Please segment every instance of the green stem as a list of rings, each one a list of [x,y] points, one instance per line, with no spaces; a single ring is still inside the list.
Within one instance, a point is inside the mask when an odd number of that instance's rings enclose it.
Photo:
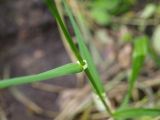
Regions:
[[[101,82],[101,81],[95,66],[92,60],[92,58],[83,40],[82,36],[76,23],[69,9],[67,9],[67,3],[63,0],[65,6],[67,10],[67,14],[68,13],[76,36],[80,51],[79,53],[79,51],[76,47],[67,29],[64,25],[63,21],[62,21],[58,11],[55,4],[55,1],[49,0],[45,0],[48,6],[50,11],[55,18],[60,27],[63,32],[66,39],[69,44],[69,45],[82,66],[84,66],[86,60],[86,63],[88,66],[85,70],[85,72],[88,77],[90,81],[94,91],[100,99],[104,105],[104,106],[110,115],[112,115],[111,111],[105,100],[104,94],[105,96],[105,91],[102,83]],[[82,54],[82,58],[81,56]],[[84,58],[85,60],[83,60]]]
[[[91,83],[94,88],[95,91],[103,104],[106,110],[109,114],[110,115],[112,116],[112,112],[111,109],[107,103],[106,104],[105,97],[102,95],[106,93],[101,94],[103,93],[98,89],[98,88],[96,84],[92,75],[92,74],[88,68],[85,70],[85,72],[86,74]]]

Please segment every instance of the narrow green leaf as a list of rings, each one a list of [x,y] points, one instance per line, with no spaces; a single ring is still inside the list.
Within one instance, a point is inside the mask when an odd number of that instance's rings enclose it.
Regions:
[[[134,86],[135,82],[138,77],[140,71],[142,67],[146,56],[147,56],[148,52],[148,38],[145,36],[141,36],[143,37],[139,37],[135,39],[134,46],[133,56],[132,61],[133,59],[132,63],[131,74],[129,80],[129,82],[130,86]]]
[[[123,107],[127,105],[131,96],[131,94],[137,79],[141,69],[143,66],[144,61],[146,56],[147,56],[148,52],[148,38],[145,36],[140,36],[142,37],[137,37],[134,42],[134,47],[132,59],[132,64],[131,71],[129,77],[129,83],[128,92],[123,102],[121,108],[123,105]]]
[[[48,7],[52,15],[53,16],[54,16],[61,29],[63,32],[68,44],[69,44],[70,47],[76,57],[82,65],[86,65],[85,64],[81,56],[82,55],[80,55],[78,50],[74,44],[72,39],[68,31],[67,30],[67,29],[64,24],[62,20],[55,4],[55,1],[53,0],[44,0],[44,1]]]
[[[131,118],[136,118],[144,116],[149,116],[153,117],[160,116],[160,109],[151,109],[137,108],[133,108],[129,109],[125,109],[117,111],[114,113],[113,112],[113,117],[114,115],[115,119],[124,119],[122,120],[126,119]]]
[[[0,80],[0,89],[12,86],[18,85],[31,83],[39,81],[47,80],[48,79],[55,78],[61,76],[67,75],[75,73],[79,73],[79,72],[83,71],[83,67],[78,63],[69,63],[71,64],[67,64],[57,68],[50,70],[49,71],[34,75],[31,75],[22,77],[12,78],[13,79]]]
[[[71,10],[66,1],[67,0],[62,0],[64,4],[67,14],[68,14],[72,25],[76,36],[80,51],[80,52],[83,57],[83,59],[85,59],[87,61],[88,67],[89,68],[85,69],[86,75],[87,75],[89,79],[93,89],[95,92],[99,97],[103,103],[109,113],[111,114],[111,111],[110,111],[108,106],[105,101],[105,94],[104,85],[103,87],[102,82],[99,75],[95,65],[87,47],[84,42],[84,39],[74,18]]]
[[[94,76],[94,80],[93,80],[95,83],[94,87],[95,86],[99,87],[96,89],[99,89],[101,94],[105,92],[104,89],[103,85],[102,85],[100,77],[97,71],[94,63],[90,53],[89,52],[88,48],[87,47],[84,42],[84,39],[80,31],[78,26],[75,21],[71,11],[65,0],[63,0],[65,7],[70,19],[73,26],[73,28],[75,32],[78,43],[80,50],[82,57],[83,55],[83,60],[84,58],[87,62],[89,71],[91,72],[92,76]]]

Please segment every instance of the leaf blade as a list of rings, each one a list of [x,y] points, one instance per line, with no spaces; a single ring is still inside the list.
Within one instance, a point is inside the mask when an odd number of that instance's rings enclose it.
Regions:
[[[138,76],[139,75],[144,62],[146,55],[147,57],[148,51],[148,37],[146,36],[139,36],[141,37],[137,37],[134,42],[134,49],[132,59],[132,63],[131,70],[128,81],[129,83],[128,92],[124,99],[124,100],[121,105],[120,108],[121,109],[127,107],[127,105],[131,96],[132,92],[133,89],[137,80]]]
[[[48,79],[55,78],[61,76],[67,75],[69,74],[78,73],[83,71],[83,67],[78,63],[69,63],[71,64],[67,64],[57,68],[44,72],[34,75],[30,75],[22,77],[13,78],[11,79],[1,80],[0,83],[0,89],[12,86],[20,85],[25,84],[41,81]]]
[[[91,74],[95,77],[94,81],[96,81],[97,86],[98,84],[98,89],[100,89],[100,91],[104,93],[105,92],[102,84],[98,82],[101,81],[99,76],[95,67],[95,65],[90,54],[88,49],[84,42],[84,38],[83,38],[81,33],[79,29],[77,24],[76,23],[69,7],[67,4],[68,3],[64,0],[63,1],[63,2],[65,6],[67,12],[71,21],[71,23],[73,26],[73,28],[75,32],[78,44],[80,49],[80,53],[82,54],[84,60],[85,59],[87,62],[89,71],[93,71],[92,72]]]
[[[125,109],[117,111],[113,114],[114,117],[118,119],[123,119],[121,118],[125,119],[130,118],[134,118],[144,116],[149,116],[153,117],[158,116],[160,115],[160,109],[152,109],[138,108],[131,108],[129,109]]]
[[[83,38],[78,26],[73,16],[72,12],[69,7],[66,1],[67,0],[62,0],[64,4],[66,11],[69,16],[69,18],[73,27],[77,40],[79,46],[80,52],[84,60],[85,59],[87,61],[88,67],[89,68],[85,69],[85,72],[87,76],[88,77],[92,87],[94,91],[100,99],[103,104],[110,115],[112,114],[110,108],[110,106],[106,103],[105,98],[106,98],[104,86],[103,86],[102,82],[95,65],[92,58],[91,54],[90,54],[88,49],[84,42],[84,38]]]
[[[61,18],[57,8],[54,0],[44,0],[44,1],[48,7],[49,11],[51,12],[52,16],[54,16],[61,29],[63,32],[67,42],[69,45],[74,54],[79,61],[82,65],[86,65],[85,64],[81,56],[82,55],[80,55],[78,50],[73,42],[73,41],[68,31]]]

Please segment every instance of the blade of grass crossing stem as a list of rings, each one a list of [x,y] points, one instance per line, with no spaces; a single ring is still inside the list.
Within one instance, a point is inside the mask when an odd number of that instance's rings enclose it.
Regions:
[[[84,42],[84,38],[83,38],[78,26],[77,23],[76,23],[71,10],[66,1],[67,0],[62,0],[66,9],[67,14],[68,14],[72,25],[76,36],[80,51],[81,54],[86,61],[87,61],[88,67],[85,71],[90,81],[91,85],[93,89],[104,105],[107,111],[111,114],[111,111],[105,100],[106,99],[104,87],[102,84],[100,77],[96,69],[96,67],[91,56],[91,54],[90,54],[88,49]]]
[[[12,78],[13,79],[0,80],[0,89],[12,86],[18,85],[31,83],[45,80],[57,77],[71,74],[75,73],[79,73],[79,72],[83,71],[83,67],[78,63],[69,63],[71,64],[67,64],[57,68],[50,70],[49,71],[34,75],[31,75],[22,77]]]
[[[139,117],[146,116],[155,117],[160,115],[160,109],[150,109],[136,108],[133,108],[129,109],[125,109],[117,111],[114,113],[113,114],[114,118],[117,119],[124,119],[122,120],[126,119],[129,119]]]
[[[145,36],[139,36],[141,37],[137,37],[134,41],[134,47],[133,51],[132,62],[131,71],[129,77],[129,83],[128,92],[124,99],[124,100],[120,108],[124,108],[128,106],[127,105],[131,96],[132,92],[133,89],[139,74],[141,69],[143,66],[144,61],[146,56],[147,56],[148,52],[148,38]]]
[[[58,11],[54,0],[44,0],[44,1],[48,7],[52,15],[53,16],[54,16],[61,29],[63,32],[68,44],[69,44],[70,47],[74,54],[81,64],[81,65],[85,65],[85,63],[82,58],[78,50],[74,44],[72,39],[63,22]]]

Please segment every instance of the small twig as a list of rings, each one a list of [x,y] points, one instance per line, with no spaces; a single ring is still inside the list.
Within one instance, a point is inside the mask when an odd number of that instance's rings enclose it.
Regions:
[[[0,120],[7,120],[6,114],[2,108],[0,106]]]
[[[97,113],[91,114],[91,120],[114,120],[112,118],[108,118],[105,112],[99,112],[101,113]]]
[[[27,108],[37,114],[42,114],[43,111],[42,108],[41,108],[36,104],[33,102],[28,98],[21,92],[16,88],[10,88],[10,91],[15,98],[20,102],[24,104]]]
[[[51,84],[53,85],[45,83],[38,82],[40,83],[36,83],[32,84],[32,87],[43,91],[54,93],[59,93],[68,88],[61,87],[56,85]]]
[[[10,91],[15,98],[20,102],[22,103],[32,112],[39,115],[44,115],[51,118],[55,117],[57,114],[56,112],[50,111],[45,110],[40,107],[35,103],[28,98],[16,88],[10,88]]]
[[[113,89],[111,88],[115,88],[113,87],[117,85],[119,84],[120,84],[120,83],[126,76],[126,72],[121,72],[117,74],[110,82],[106,83],[106,87],[105,85],[106,91],[109,91]]]
[[[89,120],[91,111],[92,109],[92,105],[89,105],[91,106],[87,106],[89,107],[85,109],[80,119],[81,120]]]
[[[154,26],[159,24],[160,22],[158,18],[156,19],[150,19],[136,18],[130,18],[126,19],[119,17],[113,17],[112,22],[115,23],[123,24],[128,25],[132,25],[141,26],[143,22],[144,25],[153,25]]]
[[[77,92],[74,98],[68,102],[61,112],[60,113],[54,120],[67,120],[65,119],[69,120],[75,116],[75,115],[88,106],[88,104],[92,101],[91,99],[91,95],[89,95],[89,94],[91,90],[87,84],[83,89],[80,89],[80,92]],[[80,104],[79,101],[82,101]]]
[[[142,82],[144,83],[138,82],[138,84],[141,88],[142,87],[150,87],[159,86],[160,84],[160,76],[157,76],[153,79],[149,79]]]

